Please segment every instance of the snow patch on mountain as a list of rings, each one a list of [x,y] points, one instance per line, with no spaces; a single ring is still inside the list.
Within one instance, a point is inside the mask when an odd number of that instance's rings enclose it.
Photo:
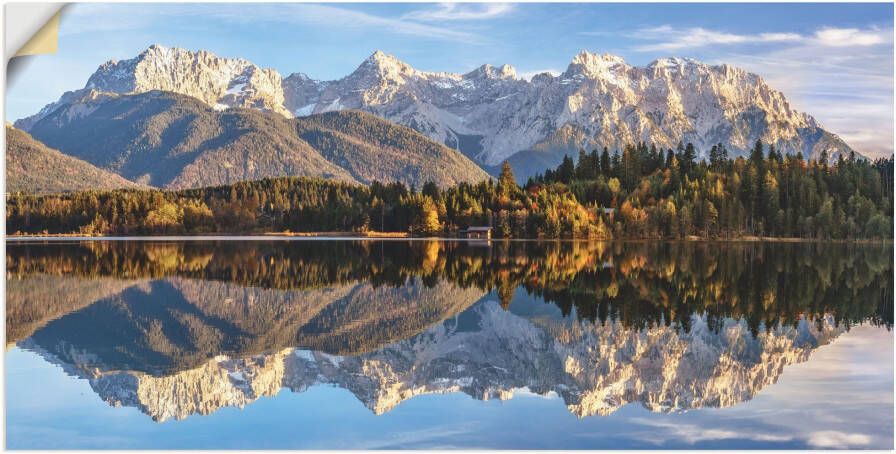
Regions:
[[[481,137],[475,150],[462,150],[488,165],[494,165],[522,150],[559,147],[550,141],[557,131],[567,127],[582,133],[575,145],[587,149],[606,146],[616,150],[628,143],[647,141],[665,148],[673,148],[680,142],[691,142],[704,152],[717,143],[723,143],[735,154],[745,154],[757,139],[774,144],[785,153],[801,152],[807,157],[816,156],[825,149],[832,158],[851,150],[841,139],[825,131],[811,116],[794,110],[781,93],[771,88],[758,76],[728,65],[708,65],[692,59],[670,58],[659,59],[644,67],[631,66],[618,56],[582,51],[573,58],[565,72],[556,76],[544,72],[527,80],[518,77],[512,67],[484,65],[466,74],[439,73],[419,71],[393,57],[378,51],[347,77],[322,85],[318,82],[310,82],[320,89],[316,96],[325,101],[314,108],[315,113],[335,109],[333,101],[338,99],[340,108],[363,109],[413,128],[451,146],[460,147],[460,135]]]
[[[642,141],[673,149],[680,142],[692,142],[703,153],[716,143],[725,144],[734,155],[747,153],[757,139],[775,146],[784,153],[802,153],[806,158],[816,157],[825,149],[832,160],[852,149],[837,136],[823,129],[814,118],[793,108],[782,93],[768,86],[759,76],[726,64],[710,65],[689,58],[660,58],[643,67],[631,66],[620,56],[582,51],[572,58],[566,70],[557,76],[546,72],[527,79],[519,77],[511,65],[483,65],[465,74],[421,71],[385,52],[376,51],[344,79],[320,82],[298,72],[283,79],[275,70],[261,68],[245,60],[222,58],[206,51],[191,51],[154,45],[133,59],[106,62],[90,77],[84,89],[69,92],[33,116],[16,122],[17,127],[26,130],[42,117],[80,98],[85,91],[132,93],[154,90],[172,91],[196,97],[214,107],[245,107],[277,112],[287,116],[303,116],[335,110],[361,109],[414,129],[461,151],[487,165],[494,165],[522,151],[569,153],[571,147],[620,149],[626,144]],[[576,131],[574,142],[557,143],[558,131]]]

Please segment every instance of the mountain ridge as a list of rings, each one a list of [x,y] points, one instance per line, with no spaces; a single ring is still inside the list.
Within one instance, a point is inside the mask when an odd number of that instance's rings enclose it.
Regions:
[[[776,146],[782,153],[801,153],[807,158],[818,157],[824,149],[832,160],[852,150],[840,137],[824,129],[811,115],[795,110],[781,92],[769,87],[760,76],[727,64],[711,65],[687,58],[660,58],[642,67],[629,65],[622,57],[583,50],[573,57],[565,71],[557,76],[545,72],[528,79],[520,78],[513,67],[484,65],[464,74],[418,70],[394,56],[377,50],[344,78],[321,82],[299,72],[283,77],[273,69],[263,69],[243,59],[222,58],[206,51],[192,51],[153,45],[133,59],[105,63],[92,75],[83,89],[68,93],[33,116],[18,121],[16,125],[24,130],[86,90],[133,93],[158,89],[192,95],[218,110],[243,107],[279,113],[287,117],[351,109],[362,110],[416,130],[467,155],[486,168],[523,153],[511,162],[534,160],[553,167],[566,154],[576,155],[577,148],[622,149],[624,145],[643,141],[672,149],[680,142],[691,142],[704,154],[715,143],[723,143],[734,155],[745,155],[757,139]],[[578,131],[572,141],[555,141],[558,130]],[[520,170],[526,175],[534,170],[523,166]]]
[[[354,183],[368,184],[374,180],[395,181],[421,186],[429,180],[446,187],[464,181],[473,182],[488,178],[484,171],[454,150],[434,142],[412,130],[362,112],[338,112],[297,119],[249,108],[215,109],[197,97],[157,90],[127,95],[91,90],[76,102],[61,106],[31,125],[32,134],[49,146],[140,183],[172,189],[212,186],[277,176],[314,176]]]

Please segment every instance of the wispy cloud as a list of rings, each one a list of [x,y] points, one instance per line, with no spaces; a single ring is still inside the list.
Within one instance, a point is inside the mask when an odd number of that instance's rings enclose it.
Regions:
[[[871,437],[865,434],[849,433],[845,433],[837,431],[818,431],[810,434],[807,441],[810,446],[821,449],[855,449],[859,447],[868,446],[871,442]]]
[[[71,35],[83,33],[95,33],[99,31],[132,30],[157,25],[163,22],[170,25],[171,20],[195,18],[218,20],[229,23],[271,23],[329,25],[343,29],[369,29],[384,33],[394,33],[424,38],[469,43],[482,43],[481,37],[472,33],[429,23],[409,17],[387,17],[329,4],[287,3],[255,4],[250,8],[236,4],[217,4],[212,7],[200,4],[186,5],[173,4],[153,5],[132,4],[126,5],[79,4],[63,17],[62,35]]]
[[[764,42],[777,42],[798,41],[803,38],[798,34],[792,33],[764,33],[749,35],[737,34],[711,30],[699,27],[682,29],[675,28],[668,25],[642,29],[631,36],[640,39],[658,41],[636,47],[635,50],[646,52],[651,51],[662,51],[697,48],[714,45],[722,45]]]
[[[641,28],[635,33],[629,34],[631,38],[652,42],[633,47],[635,51],[645,52],[703,48],[709,46],[772,43],[799,43],[833,47],[869,46],[886,42],[888,34],[884,31],[874,28],[864,30],[853,28],[839,28],[825,27],[810,35],[788,32],[776,32],[752,34],[739,34],[697,27],[687,28],[678,28],[667,25],[657,27]]]
[[[414,36],[467,42],[471,43],[480,41],[479,37],[473,34],[444,27],[426,24],[404,18],[394,18],[375,15],[329,5],[309,4],[294,4],[290,6],[298,10],[296,15],[298,20],[315,22],[316,24],[331,23],[344,27],[374,27],[378,29]],[[284,16],[281,4],[276,4],[272,12],[274,17]]]
[[[857,46],[867,46],[884,43],[887,37],[881,31],[876,29],[862,30],[854,28],[832,28],[828,27],[816,31],[814,38],[817,42],[826,46],[838,47]],[[892,36],[892,31],[886,35]]]
[[[489,3],[483,4],[461,3],[442,3],[433,8],[414,11],[404,15],[403,18],[408,20],[429,21],[451,21],[474,20],[483,20],[490,19],[502,16],[510,12],[514,9],[513,5],[505,3]]]

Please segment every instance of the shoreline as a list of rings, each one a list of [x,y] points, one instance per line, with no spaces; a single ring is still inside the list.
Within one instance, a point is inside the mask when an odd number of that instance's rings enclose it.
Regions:
[[[5,240],[13,242],[38,241],[219,241],[245,240],[249,241],[306,240],[393,240],[418,241],[460,241],[478,243],[502,242],[506,241],[547,242],[655,242],[756,243],[818,243],[893,244],[893,238],[879,239],[826,239],[787,237],[771,237],[749,236],[725,238],[711,238],[692,236],[684,238],[630,238],[608,239],[582,238],[508,238],[476,239],[451,236],[433,236],[429,237],[413,236],[405,232],[369,232],[365,234],[354,232],[262,232],[262,233],[171,235],[114,235],[48,234],[27,235],[19,234],[5,235]]]

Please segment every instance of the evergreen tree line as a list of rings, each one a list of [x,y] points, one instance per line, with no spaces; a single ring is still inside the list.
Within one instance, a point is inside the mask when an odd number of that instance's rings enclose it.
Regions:
[[[748,158],[731,159],[723,145],[712,146],[707,160],[697,160],[698,153],[691,143],[665,152],[643,143],[625,147],[622,153],[580,151],[577,162],[567,156],[557,168],[530,179],[524,187],[518,186],[507,162],[497,179],[442,188],[431,182],[418,189],[395,182],[386,184],[377,182],[364,186],[312,178],[281,177],[206,188],[175,191],[145,190],[88,191],[44,196],[10,194],[7,199],[7,231],[13,233],[112,235],[288,232],[342,232],[397,231],[420,235],[449,235],[468,226],[493,226],[497,237],[530,238],[584,237],[601,239],[624,238],[741,237],[751,235],[811,238],[892,238],[893,157],[873,162],[843,155],[831,166],[824,152],[819,160],[805,161],[801,155],[784,155],[758,141]]]
[[[643,143],[627,146],[619,153],[580,150],[577,162],[566,156],[559,166],[529,180],[525,189],[565,187],[588,208],[599,207],[612,214],[607,221],[614,235],[625,237],[676,238],[691,235],[703,237],[739,237],[751,235],[810,238],[892,238],[893,157],[873,161],[840,154],[831,166],[827,152],[821,152],[818,160],[805,160],[801,154],[783,154],[772,145],[766,146],[758,140],[747,157],[730,158],[724,145],[718,143],[709,150],[708,159],[697,160],[698,152],[692,144],[679,145],[676,150],[661,150]]]

